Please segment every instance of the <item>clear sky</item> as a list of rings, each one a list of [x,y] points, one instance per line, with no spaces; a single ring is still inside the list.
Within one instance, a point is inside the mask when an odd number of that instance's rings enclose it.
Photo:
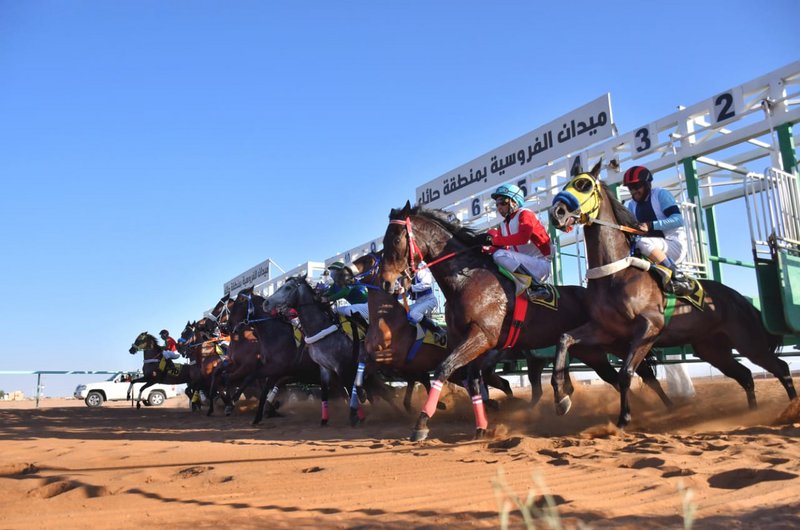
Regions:
[[[308,260],[321,260],[383,234],[389,210],[413,198],[416,187],[609,91],[619,132],[625,132],[787,64],[800,58],[800,1],[619,2],[331,1],[0,1],[0,227],[2,284],[0,370],[111,370],[140,368],[142,358],[126,352],[138,332],[180,331],[187,320],[196,320],[223,295],[223,283],[269,257],[286,270]],[[33,392],[34,378],[0,377],[0,389]],[[49,376],[45,394],[67,395],[77,383]]]

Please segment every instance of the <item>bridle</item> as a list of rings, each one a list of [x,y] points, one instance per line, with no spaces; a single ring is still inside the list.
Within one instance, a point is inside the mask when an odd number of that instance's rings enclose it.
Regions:
[[[458,251],[454,251],[427,262],[418,267],[415,262],[415,253],[418,257],[420,262],[425,261],[421,250],[417,242],[413,232],[411,219],[408,216],[404,219],[391,219],[389,223],[404,226],[407,234],[409,251],[408,254],[408,267],[403,271],[402,275],[411,280],[416,272],[426,268],[430,268],[435,265],[466,251],[476,248],[481,245],[468,246]]]

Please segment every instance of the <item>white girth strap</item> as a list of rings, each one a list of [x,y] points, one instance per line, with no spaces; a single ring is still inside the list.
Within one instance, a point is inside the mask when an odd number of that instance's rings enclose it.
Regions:
[[[338,329],[336,325],[331,325],[331,326],[322,330],[318,333],[310,337],[306,337],[305,340],[306,344],[312,344],[324,338],[334,332]]]
[[[650,262],[646,260],[631,256],[607,264],[602,266],[589,269],[586,274],[586,278],[589,280],[605,277],[625,269],[631,266],[645,271],[649,270],[651,266]]]

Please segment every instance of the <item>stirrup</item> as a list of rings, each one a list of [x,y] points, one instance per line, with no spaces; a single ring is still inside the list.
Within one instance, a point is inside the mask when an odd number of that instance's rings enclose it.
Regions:
[[[550,294],[549,290],[545,285],[541,284],[533,284],[526,290],[529,300],[533,301],[538,300],[544,300],[548,299]]]

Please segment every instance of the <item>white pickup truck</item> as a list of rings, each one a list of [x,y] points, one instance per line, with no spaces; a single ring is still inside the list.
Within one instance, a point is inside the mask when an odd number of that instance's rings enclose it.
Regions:
[[[127,395],[131,380],[141,376],[141,373],[133,372],[118,372],[105,381],[101,382],[77,385],[73,396],[77,399],[83,399],[88,407],[99,407],[106,401],[124,401],[128,399]],[[154,384],[144,390],[142,397],[146,406],[159,406],[168,398],[176,397],[182,389],[179,385]],[[134,383],[132,394],[135,399],[144,383]]]

